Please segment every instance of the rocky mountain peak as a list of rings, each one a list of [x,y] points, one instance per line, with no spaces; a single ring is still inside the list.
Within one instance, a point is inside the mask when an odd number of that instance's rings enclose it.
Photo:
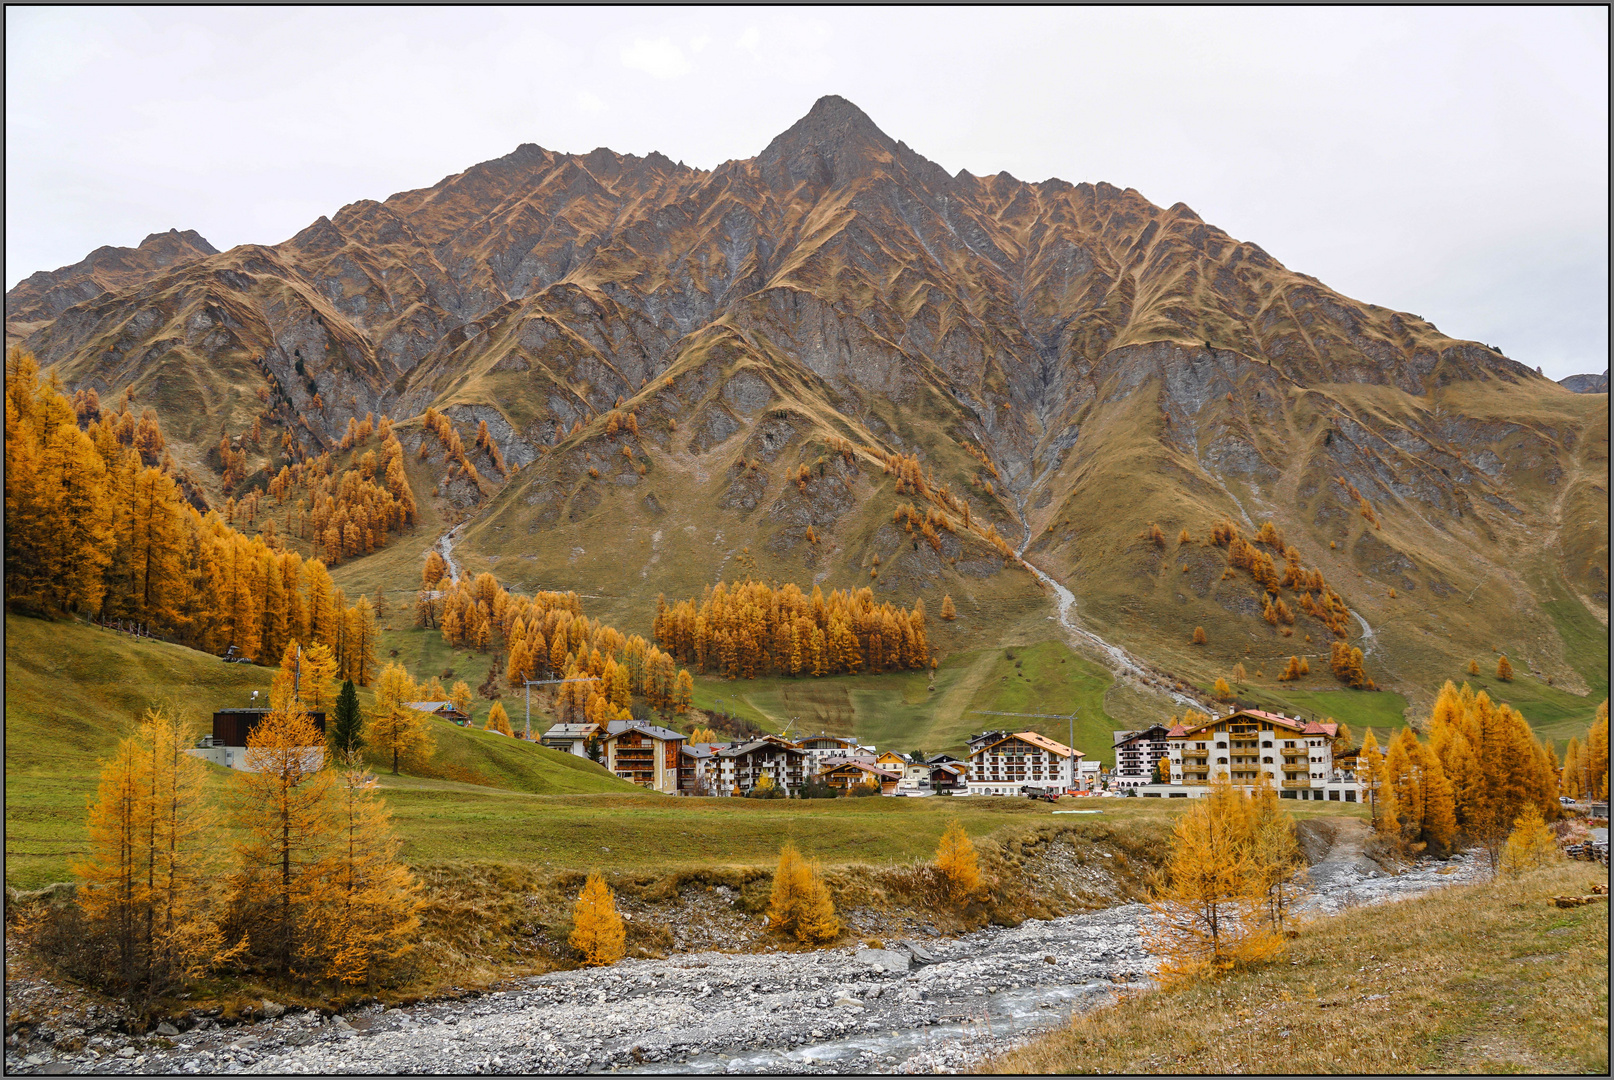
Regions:
[[[771,185],[787,190],[805,182],[826,187],[842,186],[885,165],[889,166],[898,156],[898,144],[853,103],[834,94],[821,97],[804,117],[774,139],[756,160],[758,168]]]

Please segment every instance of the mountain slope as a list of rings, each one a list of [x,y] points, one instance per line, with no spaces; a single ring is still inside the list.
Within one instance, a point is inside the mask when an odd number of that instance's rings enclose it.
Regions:
[[[1502,652],[1560,687],[1592,692],[1600,675],[1583,627],[1607,625],[1607,399],[1574,394],[1483,345],[1446,336],[1422,318],[1351,300],[1209,225],[1180,203],[1163,210],[1129,188],[946,173],[831,96],[752,159],[696,171],[657,155],[562,155],[529,145],[424,189],[351,205],[274,248],[247,246],[162,270],[69,308],[23,337],[71,386],[134,387],[195,459],[257,418],[291,429],[308,452],[331,446],[354,414],[446,412],[467,441],[483,420],[514,472],[420,491],[450,515],[470,513],[456,556],[527,587],[576,587],[625,628],[646,628],[656,592],[687,596],[719,576],[770,576],[959,603],[962,619],[937,631],[944,651],[1047,626],[1048,598],[1007,549],[1018,548],[1077,593],[1081,624],[1201,686],[1243,659],[1252,674],[1301,653],[1325,673],[1331,630],[1303,615],[1288,636],[1262,619],[1261,592],[1205,540],[1224,517],[1249,534],[1269,519],[1354,611],[1348,629],[1377,681],[1426,700],[1432,682]],[[934,542],[893,520],[904,505],[942,520]],[[1138,535],[1153,521],[1169,536],[1165,549]],[[412,455],[423,436],[408,422],[400,427]],[[1196,624],[1210,631],[1209,646],[1187,645]]]

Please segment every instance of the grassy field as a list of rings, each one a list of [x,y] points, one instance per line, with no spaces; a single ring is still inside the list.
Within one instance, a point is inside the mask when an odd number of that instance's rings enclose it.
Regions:
[[[84,810],[97,789],[98,759],[108,754],[149,705],[168,703],[195,714],[205,726],[214,708],[248,706],[252,689],[266,696],[272,670],[248,665],[227,665],[206,653],[75,624],[6,616],[6,884],[25,889],[68,878],[70,863],[84,852]],[[637,790],[584,759],[476,730],[463,730],[444,722],[432,722],[437,751],[417,783],[443,783],[451,790],[463,790],[466,804],[480,805],[477,792],[497,792],[513,798]],[[213,778],[220,790],[230,777],[218,767]],[[361,705],[369,706],[369,691],[361,691]]]
[[[1164,993],[1143,994],[1075,1019],[1069,1026],[985,1065],[983,1071],[1010,1073],[1159,1073],[1242,1074],[1503,1072],[1608,1075],[1608,909],[1605,903],[1560,910],[1549,901],[1556,894],[1589,892],[1593,882],[1607,884],[1607,870],[1582,863],[1537,872],[1518,880],[1458,887],[1427,896],[1316,921],[1291,943],[1286,958],[1266,967]]]

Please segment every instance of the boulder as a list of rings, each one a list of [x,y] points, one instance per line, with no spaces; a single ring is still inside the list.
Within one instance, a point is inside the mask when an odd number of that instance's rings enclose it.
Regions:
[[[286,1010],[285,1006],[267,999],[264,999],[261,1003],[261,1014],[265,1017],[271,1019],[275,1019],[283,1016]]]
[[[891,973],[905,973],[910,969],[911,963],[910,954],[906,951],[879,949],[859,949],[854,957],[857,961]]]

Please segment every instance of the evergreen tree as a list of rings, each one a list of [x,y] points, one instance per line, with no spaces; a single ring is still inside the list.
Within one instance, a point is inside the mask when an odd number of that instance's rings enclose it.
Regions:
[[[334,755],[341,759],[364,746],[362,727],[363,723],[357,693],[352,680],[345,680],[334,705],[334,714],[330,726],[330,740]]]

